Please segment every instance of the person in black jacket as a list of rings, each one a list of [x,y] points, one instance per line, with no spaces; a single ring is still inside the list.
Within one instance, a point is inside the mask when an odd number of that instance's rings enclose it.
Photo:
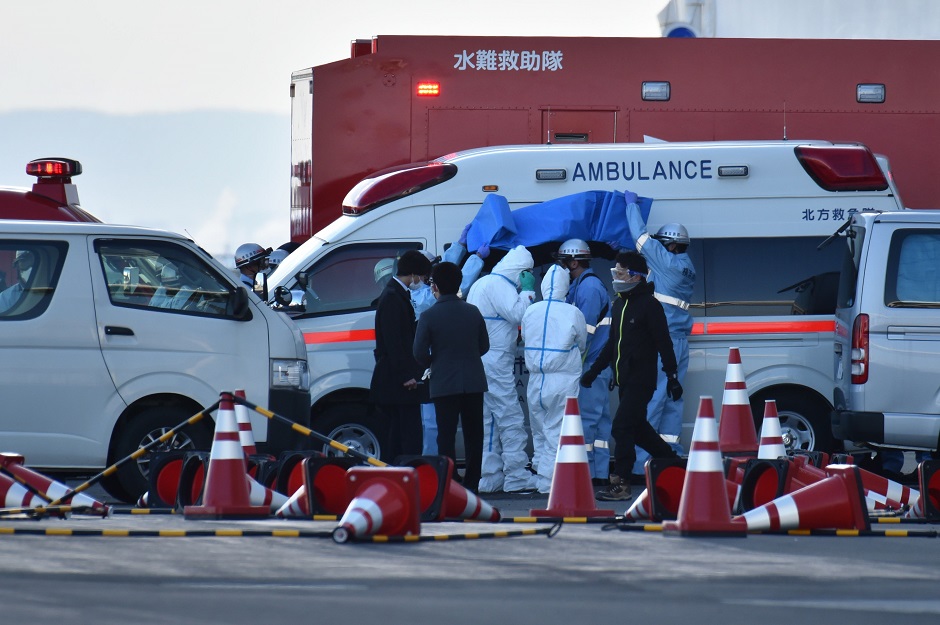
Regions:
[[[613,306],[610,334],[607,342],[591,368],[582,376],[581,385],[588,387],[608,365],[613,365],[614,381],[618,386],[620,402],[613,420],[612,434],[616,443],[614,468],[607,489],[597,492],[597,499],[608,501],[628,500],[632,497],[629,479],[636,456],[635,445],[647,451],[651,457],[677,457],[676,452],[656,432],[646,419],[647,406],[656,388],[657,372],[657,355],[662,359],[663,369],[667,376],[667,396],[675,402],[681,397],[682,389],[677,377],[677,364],[668,329],[666,317],[661,303],[653,297],[654,284],[646,281],[648,269],[645,259],[637,252],[621,252],[617,257],[617,266],[612,270],[614,291],[618,293]]]
[[[418,289],[430,273],[430,261],[418,250],[408,250],[398,260],[396,275],[390,279],[378,300],[375,318],[376,346],[374,351],[375,365],[370,386],[370,398],[386,417],[387,435],[386,446],[382,454],[386,461],[391,462],[399,455],[421,455],[423,437],[419,403],[426,400],[426,394],[419,384],[423,370],[414,359],[412,351],[414,340],[416,318],[408,290]]]
[[[420,367],[431,367],[430,396],[434,403],[438,428],[437,444],[440,453],[456,461],[455,437],[459,420],[463,428],[466,457],[466,468],[463,483],[465,488],[477,493],[481,474],[483,443],[483,393],[488,389],[481,356],[489,350],[489,338],[484,319],[476,307],[458,298],[457,294],[462,278],[461,270],[453,263],[441,262],[432,269],[431,288],[437,302],[420,315],[413,350],[413,354]]]

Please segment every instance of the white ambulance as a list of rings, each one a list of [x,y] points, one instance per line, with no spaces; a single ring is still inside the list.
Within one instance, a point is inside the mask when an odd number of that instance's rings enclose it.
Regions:
[[[834,244],[817,251],[817,245],[856,212],[866,209],[893,210],[903,208],[886,167],[865,146],[814,141],[776,141],[768,142],[728,142],[501,146],[462,151],[431,161],[383,170],[361,181],[346,196],[342,216],[291,254],[271,277],[271,292],[301,291],[307,282],[305,304],[288,309],[304,333],[311,370],[312,426],[371,454],[380,454],[380,423],[367,398],[373,364],[374,302],[380,292],[376,267],[410,249],[427,249],[440,255],[476,214],[488,193],[504,195],[513,209],[584,191],[632,191],[654,200],[648,223],[651,233],[667,221],[684,223],[693,239],[689,250],[698,276],[691,308],[696,321],[690,341],[690,365],[685,384],[685,423],[682,442],[688,448],[699,395],[722,396],[729,346],[740,348],[755,420],[761,423],[764,399],[776,399],[787,444],[792,448],[832,450],[836,445],[830,427],[835,292],[843,249]],[[607,281],[609,261],[595,260],[592,266]],[[519,381],[519,401],[525,402],[524,385]],[[524,374],[521,358],[515,374]]]

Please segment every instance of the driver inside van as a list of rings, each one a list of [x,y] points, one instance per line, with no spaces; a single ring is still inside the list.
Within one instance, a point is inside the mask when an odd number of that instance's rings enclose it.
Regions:
[[[178,269],[174,264],[167,262],[162,268],[160,273],[161,285],[155,292],[150,301],[150,305],[154,307],[182,310],[186,305],[193,294],[193,289],[189,287],[184,287],[180,278]]]
[[[33,252],[28,250],[18,250],[15,255],[13,267],[18,277],[17,281],[11,286],[0,293],[0,313],[4,312],[13,307],[20,298],[31,275],[35,260]]]

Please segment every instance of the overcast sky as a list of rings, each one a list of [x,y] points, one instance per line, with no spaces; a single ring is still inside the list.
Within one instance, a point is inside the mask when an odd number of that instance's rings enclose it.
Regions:
[[[657,15],[667,0],[596,0],[577,4],[566,0],[472,0],[468,2],[361,0],[334,3],[327,0],[162,0],[154,3],[131,0],[45,0],[39,4],[5,0],[0,7],[0,18],[5,27],[0,43],[0,110],[81,108],[117,114],[222,109],[289,113],[288,89],[291,71],[346,58],[351,40],[386,34],[660,36]]]

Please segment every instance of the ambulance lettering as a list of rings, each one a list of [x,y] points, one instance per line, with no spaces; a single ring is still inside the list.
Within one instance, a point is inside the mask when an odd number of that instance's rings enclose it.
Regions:
[[[572,181],[629,181],[668,180],[673,181],[680,180],[709,179],[713,178],[711,160],[689,161],[657,161],[653,163],[646,163],[638,161],[603,161],[583,163],[579,162],[575,165],[572,177]]]

